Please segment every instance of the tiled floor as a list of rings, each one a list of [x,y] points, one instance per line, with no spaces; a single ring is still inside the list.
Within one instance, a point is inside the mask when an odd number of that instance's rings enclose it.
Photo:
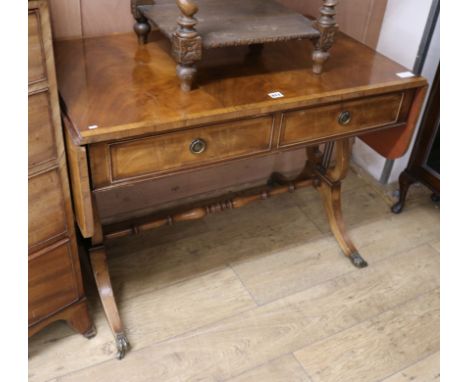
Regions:
[[[65,324],[57,323],[30,339],[29,360],[30,381],[126,381],[256,381],[314,381],[364,382],[369,381],[439,381],[439,210],[430,200],[428,191],[421,187],[411,188],[406,210],[399,216],[389,213],[391,187],[383,189],[353,169],[344,185],[344,213],[351,237],[370,266],[362,270],[355,269],[342,255],[328,228],[318,194],[312,189],[303,190],[194,222],[181,224],[115,242],[109,248],[111,273],[123,319],[133,348],[123,361],[114,360],[114,343],[95,293],[91,292],[89,305],[99,334],[89,341],[74,333]]]

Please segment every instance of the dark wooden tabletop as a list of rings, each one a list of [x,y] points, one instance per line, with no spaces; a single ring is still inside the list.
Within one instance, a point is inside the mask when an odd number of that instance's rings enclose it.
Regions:
[[[76,132],[76,143],[85,144],[184,128],[190,126],[300,107],[421,86],[426,83],[422,77],[403,79],[396,74],[408,70],[360,43],[342,34],[338,36],[323,74],[319,75],[312,74],[312,42],[305,40],[267,44],[260,55],[250,55],[247,47],[220,48],[208,51],[200,67],[197,88],[187,93],[181,91],[175,71],[175,63],[170,54],[170,42],[160,34],[153,33],[147,45],[138,46],[135,35],[129,34],[60,42],[55,45],[59,89],[67,108],[67,113]],[[273,99],[267,94],[278,91],[284,94],[283,98]]]

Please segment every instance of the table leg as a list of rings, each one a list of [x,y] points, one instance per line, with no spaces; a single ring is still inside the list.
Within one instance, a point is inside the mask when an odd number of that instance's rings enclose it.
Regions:
[[[399,179],[399,200],[392,206],[391,211],[396,214],[401,213],[404,207],[406,200],[407,193],[411,185],[416,182],[416,179],[406,170],[400,174]]]
[[[95,200],[93,201],[94,229],[95,232],[92,238],[92,246],[89,251],[91,264],[100,299],[108,322],[112,332],[115,338],[117,350],[117,358],[122,359],[130,347],[130,345],[125,334],[124,329],[117,306],[114,295],[108,267],[107,256],[103,241],[103,237],[102,226],[99,219]]]
[[[335,8],[338,2],[337,0],[324,0],[320,12],[320,16],[316,23],[316,26],[320,33],[320,36],[315,43],[315,48],[312,55],[313,65],[313,72],[316,74],[322,74],[324,64],[328,59],[330,55],[329,51],[333,44],[338,29],[335,18],[336,12]]]
[[[341,205],[341,181],[345,178],[349,166],[350,148],[350,140],[347,138],[335,142],[336,152],[336,163],[334,167],[329,168],[329,162],[330,156],[327,158],[322,158],[322,162],[318,163],[317,150],[313,148],[308,149],[308,153],[309,165],[313,167],[316,174],[320,177],[321,181],[317,188],[322,197],[324,205],[332,232],[341,248],[343,252],[351,261],[356,267],[361,268],[366,267],[368,264],[361,256],[352,242],[348,235],[344,224]],[[325,151],[330,152],[331,148],[329,143]]]
[[[153,0],[131,0],[131,10],[135,20],[134,30],[138,37],[138,41],[140,45],[146,44],[148,40],[148,36],[151,31],[151,26],[146,18],[141,13],[138,8],[139,5],[149,5],[153,4]]]
[[[197,73],[196,63],[202,59],[202,39],[195,27],[197,23],[195,15],[198,11],[198,7],[195,1],[191,0],[175,0],[181,12],[181,16],[177,20],[178,26],[175,31],[172,38],[172,53],[177,63],[177,74],[180,80],[182,90],[187,92],[191,90]]]

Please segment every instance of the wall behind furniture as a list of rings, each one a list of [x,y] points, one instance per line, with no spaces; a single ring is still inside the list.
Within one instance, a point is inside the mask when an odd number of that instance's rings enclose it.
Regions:
[[[404,1],[400,0],[388,0],[387,7],[381,30],[380,36],[376,49],[379,52],[411,70],[413,68],[433,0]],[[353,149],[353,160],[361,167],[365,169],[375,178],[380,180],[383,174],[385,164],[386,160],[363,142],[357,139]],[[400,173],[407,165],[412,146],[411,145],[406,155],[395,161],[388,182],[393,182],[397,180]],[[437,67],[438,55],[432,70],[434,74]],[[430,79],[427,72],[422,74],[426,76]],[[438,36],[438,29],[436,33]]]
[[[428,53],[423,67],[422,74],[428,81],[431,88],[440,62],[440,20],[438,20],[435,28],[433,37],[431,41]],[[394,162],[392,170],[389,177],[389,183],[397,181],[400,175],[405,169],[407,167],[417,134],[417,130],[409,149],[405,155]],[[423,114],[422,114],[416,128],[419,129]],[[426,103],[422,109],[425,110]],[[427,95],[429,96],[430,92],[428,91]]]
[[[341,0],[338,4],[337,21],[342,31],[369,46],[376,48],[379,37],[380,31],[386,8],[387,0]],[[277,0],[289,7],[309,16],[318,17],[320,8],[324,0]]]
[[[56,39],[67,39],[81,37],[89,37],[128,32],[132,30],[133,20],[130,11],[130,0],[50,0],[54,37]],[[351,36],[375,48],[377,44],[386,6],[388,0],[340,0],[338,7],[338,14],[337,19],[340,25],[340,29]],[[280,2],[307,15],[317,17],[323,0],[277,0]]]

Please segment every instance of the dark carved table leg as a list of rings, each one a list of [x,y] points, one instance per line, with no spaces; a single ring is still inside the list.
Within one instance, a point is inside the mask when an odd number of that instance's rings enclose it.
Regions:
[[[134,17],[136,21],[133,28],[138,37],[139,44],[142,45],[147,43],[148,36],[151,30],[151,26],[145,16],[138,10],[138,5],[154,4],[152,0],[131,0],[131,10]]]
[[[103,241],[103,236],[102,227],[97,214],[97,209],[96,202],[93,200],[94,224],[95,233],[92,238],[92,246],[89,251],[90,259],[94,277],[102,305],[109,325],[115,338],[117,350],[117,358],[122,359],[131,346],[126,337],[115,299],[111,282],[107,260],[107,256]]]
[[[417,181],[414,178],[410,173],[405,170],[400,174],[399,181],[399,198],[398,202],[393,205],[391,209],[393,213],[397,214],[401,213],[404,207],[407,195],[408,190],[411,185]]]
[[[336,12],[335,7],[339,1],[335,0],[323,0],[323,5],[320,11],[321,15],[316,24],[317,29],[320,31],[320,36],[315,45],[315,49],[312,54],[313,64],[313,71],[316,75],[322,73],[324,64],[328,59],[330,55],[328,51],[333,46],[335,35],[338,29],[335,19]]]
[[[368,264],[361,256],[349,237],[346,231],[343,219],[341,205],[341,182],[345,177],[349,166],[350,148],[350,140],[347,138],[336,142],[336,165],[329,170],[328,163],[318,163],[317,151],[312,148],[308,150],[309,165],[318,176],[320,177],[321,181],[317,188],[321,195],[327,215],[330,227],[335,237],[343,252],[351,261],[356,267],[361,268],[366,267]]]

